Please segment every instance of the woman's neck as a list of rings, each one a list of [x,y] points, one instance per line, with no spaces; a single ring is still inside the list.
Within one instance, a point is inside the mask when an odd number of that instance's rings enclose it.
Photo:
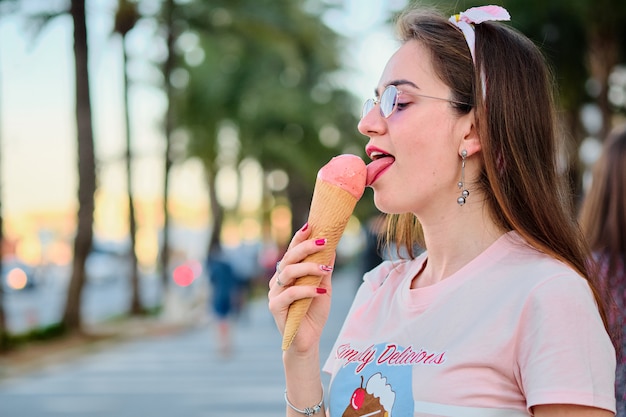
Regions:
[[[506,232],[493,221],[486,213],[488,211],[482,209],[468,210],[450,221],[433,223],[422,223],[425,241],[428,253],[428,261],[423,269],[413,280],[412,288],[424,287],[435,284],[455,273],[483,252]],[[466,206],[459,209],[465,210]]]

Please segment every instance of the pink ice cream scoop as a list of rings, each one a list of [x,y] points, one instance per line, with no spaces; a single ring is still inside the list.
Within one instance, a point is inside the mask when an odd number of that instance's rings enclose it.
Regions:
[[[367,175],[366,170],[366,165],[360,157],[350,154],[343,154],[333,158],[318,171],[317,178],[328,183],[339,187],[353,195],[358,201],[364,193]]]
[[[362,196],[366,185],[366,165],[358,155],[344,154],[333,158],[319,170],[317,177],[309,212],[308,223],[311,233],[310,239],[327,239],[323,250],[307,257],[303,262],[313,262],[323,265],[332,265],[336,248],[357,203]],[[287,350],[294,339],[301,322],[309,308],[312,298],[299,299],[290,305],[283,337],[282,349]],[[321,280],[321,276],[305,276],[297,279],[294,285],[303,285],[318,286]]]

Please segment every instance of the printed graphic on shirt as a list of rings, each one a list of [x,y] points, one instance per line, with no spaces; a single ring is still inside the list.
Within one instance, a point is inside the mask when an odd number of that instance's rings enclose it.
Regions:
[[[363,384],[353,392],[350,402],[343,413],[342,417],[355,417],[374,416],[389,417],[395,400],[395,393],[390,385],[386,383],[388,381],[379,372],[370,377],[365,386]],[[364,380],[363,375],[360,380]]]
[[[422,348],[406,347],[391,343],[385,343],[357,349],[349,344],[339,345],[334,357],[341,365],[332,382],[330,401],[331,415],[346,417],[377,417],[412,416],[414,412],[413,382],[412,373],[420,371],[416,367],[441,365],[445,360],[445,352],[430,352]]]

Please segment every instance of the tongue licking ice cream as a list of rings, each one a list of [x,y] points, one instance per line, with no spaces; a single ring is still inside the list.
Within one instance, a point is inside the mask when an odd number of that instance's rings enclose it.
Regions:
[[[319,170],[317,177],[309,212],[308,224],[311,229],[311,238],[317,239],[322,238],[327,239],[323,250],[307,257],[304,261],[328,265],[332,263],[336,247],[343,233],[356,204],[363,194],[366,184],[366,166],[362,159],[356,155],[344,154],[333,158]],[[282,349],[287,350],[293,341],[300,324],[310,305],[312,298],[296,300],[289,308],[282,344]],[[321,280],[319,276],[305,276],[297,279],[294,285],[303,285],[318,286]]]
[[[384,155],[374,158],[367,166],[367,175],[366,186],[371,186],[384,171],[395,162],[395,158],[390,155]]]

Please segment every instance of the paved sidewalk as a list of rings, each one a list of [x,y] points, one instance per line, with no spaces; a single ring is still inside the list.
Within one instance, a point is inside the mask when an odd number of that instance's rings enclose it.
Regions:
[[[264,417],[284,415],[285,406],[283,400],[284,380],[281,357],[280,339],[264,299],[253,301],[248,307],[247,316],[234,326],[234,352],[230,358],[220,357],[215,339],[215,330],[210,323],[184,329],[171,329],[161,334],[147,333],[136,339],[104,344],[71,360],[64,360],[43,366],[39,369],[0,380],[0,417],[112,417],[170,417],[174,415],[189,417],[240,417],[247,416]],[[334,277],[333,307],[322,341],[322,358],[327,355],[350,305],[357,283],[353,272],[337,270]]]

